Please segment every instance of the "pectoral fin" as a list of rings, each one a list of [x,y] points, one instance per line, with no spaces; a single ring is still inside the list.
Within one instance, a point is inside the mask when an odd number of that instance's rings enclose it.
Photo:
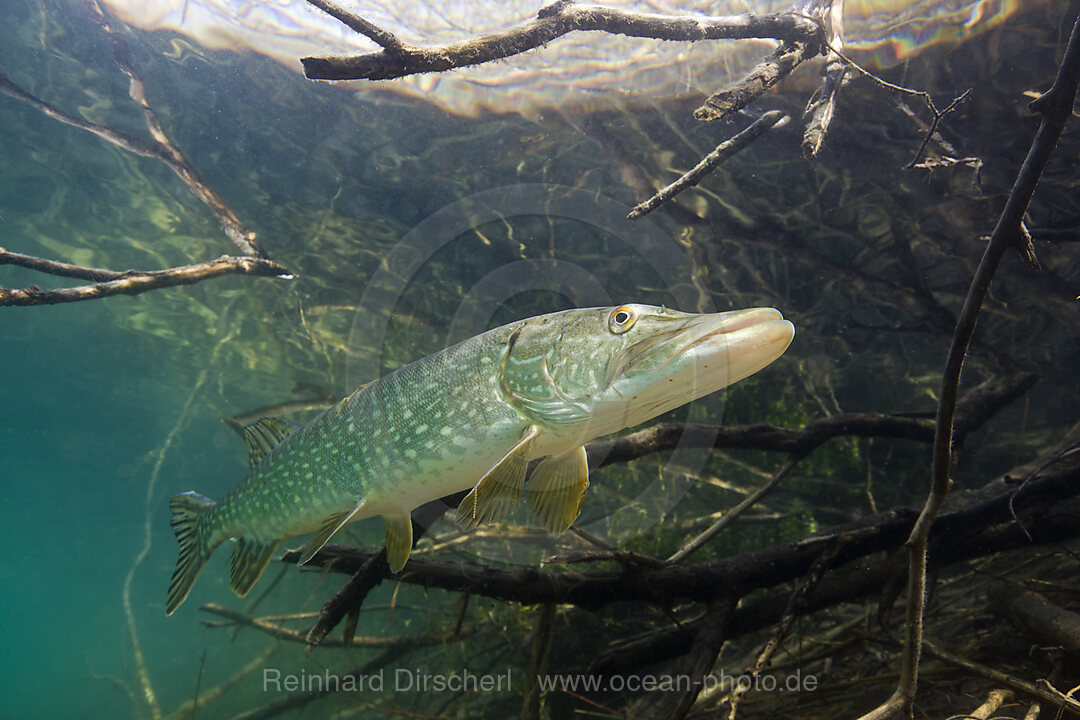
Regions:
[[[469,530],[483,523],[502,517],[515,507],[520,501],[529,460],[528,447],[540,431],[532,425],[517,444],[484,475],[473,489],[462,501],[458,508],[457,523],[462,529]]]
[[[395,573],[399,572],[406,563],[410,555],[413,542],[412,522],[409,513],[403,513],[399,515],[384,515],[386,526],[386,538],[385,542],[388,563],[391,571]]]
[[[310,561],[335,534],[358,514],[365,505],[365,501],[360,501],[352,511],[345,513],[340,513],[329,516],[324,522],[320,529],[306,547],[297,564],[303,565]]]
[[[534,470],[526,490],[526,498],[530,507],[551,533],[558,535],[570,527],[579,515],[589,483],[587,458],[584,445],[562,455],[546,457]]]
[[[261,543],[240,537],[235,544],[230,560],[230,584],[235,593],[240,597],[245,597],[261,576],[272,558],[274,553],[282,541],[278,540],[267,543]]]

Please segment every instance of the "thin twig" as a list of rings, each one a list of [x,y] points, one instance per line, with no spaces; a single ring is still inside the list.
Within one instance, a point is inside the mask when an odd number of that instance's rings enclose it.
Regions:
[[[156,454],[155,462],[146,486],[143,526],[143,543],[135,557],[123,583],[121,597],[122,607],[133,648],[135,670],[143,697],[149,707],[153,720],[161,720],[162,712],[148,672],[140,641],[131,600],[131,590],[136,572],[149,554],[152,544],[153,513],[156,487],[164,461],[172,445],[183,426],[199,391],[205,383],[219,351],[234,336],[232,331],[223,336],[211,351],[210,360],[201,370],[176,420]]]
[[[844,537],[837,540],[824,549],[796,590],[792,594],[784,613],[769,639],[762,648],[754,662],[743,675],[756,679],[770,663],[774,655],[790,632],[796,618],[805,612],[809,596],[819,584],[824,575],[833,565],[839,550],[845,541]],[[728,720],[735,720],[736,713],[742,697],[753,687],[749,684],[738,683],[730,695]]]
[[[774,489],[806,454],[799,453],[790,455],[787,459],[765,484],[717,520],[714,524],[687,543],[664,562],[668,564],[676,564],[695,552],[717,534],[730,525],[739,517]]]
[[[208,603],[198,607],[202,611],[228,619],[234,623],[257,630],[277,639],[306,644],[308,635],[305,631],[290,629],[271,621],[213,603]],[[353,637],[350,644],[355,648],[382,648],[405,644],[417,646],[442,643],[454,637],[472,635],[477,629],[471,626],[465,626],[458,632],[453,628],[438,632],[398,636],[378,637]],[[340,638],[323,638],[319,644],[324,647],[343,647],[346,643]]]
[[[683,191],[698,184],[701,180],[719,165],[740,151],[770,129],[783,127],[791,118],[778,110],[767,112],[742,131],[721,143],[690,170],[675,181],[662,189],[650,198],[634,207],[627,216],[631,221],[651,212]]]
[[[1014,507],[1016,499],[1028,484],[1040,473],[1044,470],[1060,460],[1066,458],[1075,453],[1080,451],[1080,447],[1073,447],[1049,459],[1042,465],[1030,473],[1026,477],[1012,494],[1009,499],[1009,511],[1014,522],[1022,529],[1025,534],[1030,539],[1031,535],[1027,528],[1017,515]]]
[[[204,672],[207,650],[205,647],[200,656],[200,660],[196,678],[196,682],[191,703],[192,708],[187,720],[194,720],[197,714],[199,706],[200,691],[202,678]]]
[[[905,87],[885,80],[863,68],[840,51],[825,43],[826,47],[850,67],[879,86],[892,91],[922,98],[933,116],[932,121],[919,148],[911,161],[904,169],[910,169],[916,167],[927,145],[935,134],[940,123],[944,116],[951,112],[970,96],[972,89],[968,89],[952,100],[944,110],[939,110],[928,92]]]

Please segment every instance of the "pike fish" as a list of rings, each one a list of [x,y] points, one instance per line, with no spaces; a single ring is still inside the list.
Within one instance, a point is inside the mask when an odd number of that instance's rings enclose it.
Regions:
[[[385,519],[387,559],[394,573],[405,565],[413,544],[410,511],[424,503],[471,488],[457,511],[457,521],[464,530],[497,519],[517,506],[522,498],[552,534],[564,532],[578,517],[589,482],[585,442],[643,422],[731,384],[764,368],[780,356],[794,338],[794,326],[775,309],[763,308],[695,315],[655,306],[628,304],[615,307],[575,309],[528,318],[487,331],[403,367],[359,389],[300,428],[277,418],[264,418],[244,428],[251,468],[249,474],[217,503],[191,491],[171,498],[172,527],[181,548],[169,589],[165,614],[172,614],[185,599],[209,557],[220,544],[235,537],[230,564],[230,585],[241,598],[251,590],[285,538],[314,532],[298,563],[307,563],[346,523],[378,515]],[[527,479],[527,470],[532,460],[540,460]]]

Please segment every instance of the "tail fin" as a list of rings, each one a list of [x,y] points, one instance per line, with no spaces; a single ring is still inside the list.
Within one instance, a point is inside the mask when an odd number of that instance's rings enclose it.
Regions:
[[[201,515],[214,505],[213,501],[194,492],[189,492],[175,495],[170,501],[171,525],[179,545],[179,558],[169,586],[166,608],[166,615],[171,615],[186,598],[214,548],[209,546],[199,534],[198,521]]]

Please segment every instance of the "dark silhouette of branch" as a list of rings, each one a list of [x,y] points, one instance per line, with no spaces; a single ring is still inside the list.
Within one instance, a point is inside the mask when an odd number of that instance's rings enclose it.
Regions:
[[[683,667],[684,677],[702,678],[711,672],[722,647],[731,634],[731,625],[738,598],[722,594],[709,603],[700,629],[693,640],[693,644]],[[692,682],[689,688],[675,696],[666,715],[667,720],[682,720],[689,712],[702,689],[701,685]]]
[[[982,305],[1001,259],[1010,247],[1023,251],[1028,247],[1029,237],[1023,226],[1024,217],[1040,177],[1070,117],[1080,83],[1080,17],[1075,22],[1053,86],[1029,105],[1031,110],[1042,115],[1041,123],[975,274],[956,325],[943,376],[936,419],[931,472],[931,488],[924,507],[908,541],[910,560],[907,612],[907,637],[900,677],[894,694],[877,708],[863,716],[863,720],[880,720],[898,713],[911,716],[917,685],[925,606],[927,548],[932,525],[945,503],[951,486],[950,467],[953,456],[954,428],[961,371]]]
[[[958,524],[934,539],[929,566],[937,570],[950,564],[1009,550],[1064,542],[1080,535],[1080,518],[1073,509],[1041,516],[1032,526],[1032,539],[1028,540],[1019,524],[1007,521],[983,528],[974,534]],[[677,626],[659,629],[642,638],[621,644],[596,654],[585,671],[590,675],[626,675],[688,653],[702,622],[699,618],[681,623]],[[878,595],[899,569],[895,563],[875,561],[859,561],[829,573],[809,595],[794,617],[802,617],[828,608]],[[791,604],[792,594],[788,589],[780,589],[740,604],[731,622],[731,638],[753,633],[775,625],[783,618]]]
[[[593,442],[586,446],[591,468],[630,460],[664,450],[699,447],[758,449],[804,455],[831,439],[839,436],[884,437],[930,442],[933,438],[934,425],[931,419],[881,413],[845,413],[813,420],[800,430],[763,424],[739,426],[719,426],[692,424],[662,423],[621,437]],[[1006,380],[988,381],[971,390],[962,401],[958,410],[957,434],[959,442],[994,414],[1026,392],[1038,379],[1037,374],[1022,372]]]
[[[0,247],[0,265],[8,264],[21,266],[60,276],[94,280],[96,284],[57,289],[43,289],[34,285],[20,289],[0,288],[0,306],[26,306],[64,303],[95,299],[120,294],[134,295],[161,288],[192,284],[212,278],[238,274],[286,278],[293,277],[287,268],[269,259],[252,257],[223,256],[211,261],[161,270],[145,271],[115,271],[82,267],[10,252]]]
[[[357,613],[367,595],[385,579],[389,572],[385,546],[354,571],[351,577],[324,605],[317,620],[305,636],[306,652],[310,654],[313,649],[323,643],[328,633],[348,615]],[[458,505],[468,492],[464,491],[426,503],[412,511],[413,539],[414,546],[426,533],[428,528],[449,509]]]
[[[877,552],[899,548],[907,540],[917,513],[914,508],[898,508],[843,525],[823,535],[713,561],[653,568],[636,565],[615,571],[551,572],[532,567],[504,569],[466,562],[449,562],[414,556],[400,573],[392,575],[387,567],[379,571],[384,579],[393,577],[397,582],[529,604],[551,602],[573,604],[592,611],[614,603],[640,601],[667,607],[679,600],[707,601],[730,592],[742,596],[756,589],[772,587],[804,576],[821,555],[823,543],[834,543],[837,549],[833,561],[836,567]],[[969,547],[979,555],[994,545],[987,538],[1003,531],[1018,548],[1028,541],[1010,513],[1009,500],[1014,493],[1008,479],[1027,470],[1019,468],[976,491],[957,496],[933,525],[934,538],[941,538],[941,547]],[[1030,482],[1014,504],[1025,517],[1061,504],[1063,500],[1080,495],[1080,454],[1071,454]],[[309,564],[348,574],[355,572],[380,550],[328,544]],[[281,556],[283,562],[297,562],[301,552],[292,549]],[[1031,530],[1036,538],[1044,523],[1042,518]],[[979,544],[965,545],[968,536],[981,538]],[[1073,537],[1080,532],[1079,525],[1068,530]],[[1067,515],[1076,526],[1075,510]],[[971,528],[984,528],[975,534]]]

